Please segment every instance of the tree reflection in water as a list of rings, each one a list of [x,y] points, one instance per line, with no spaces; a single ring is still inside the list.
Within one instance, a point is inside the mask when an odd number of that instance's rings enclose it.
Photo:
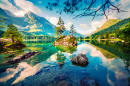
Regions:
[[[61,69],[64,65],[64,61],[65,63],[66,56],[63,56],[65,55],[60,52],[58,52],[57,55],[57,60],[60,67]]]

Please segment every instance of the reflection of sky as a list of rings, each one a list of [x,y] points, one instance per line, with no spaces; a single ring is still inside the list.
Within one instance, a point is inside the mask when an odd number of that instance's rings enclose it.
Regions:
[[[5,82],[12,78],[20,71],[21,71],[19,77],[17,77],[17,78],[12,84],[18,83],[18,82],[23,80],[27,77],[32,76],[39,72],[40,72],[44,65],[45,64],[40,63],[36,65],[33,67],[32,67],[25,62],[22,62],[21,64],[20,62],[16,69],[10,68],[7,69],[5,73],[2,74],[2,77],[4,74],[4,77],[0,78],[0,82]],[[23,71],[20,70],[24,69],[23,70]]]
[[[65,64],[66,66],[67,64],[66,62],[70,61],[70,56],[73,55],[78,55],[80,53],[86,54],[89,60],[89,62],[88,66],[84,69],[81,67],[76,67],[77,69],[75,70],[79,70],[87,72],[91,74],[91,76],[96,78],[96,77],[102,81],[97,81],[100,83],[104,83],[108,82],[109,85],[114,86],[116,85],[121,86],[121,85],[126,86],[128,82],[126,78],[127,78],[129,74],[127,73],[129,72],[125,71],[124,65],[123,61],[119,58],[113,58],[109,59],[104,56],[101,52],[94,47],[87,43],[81,43],[81,44],[77,46],[77,51],[76,51],[72,54],[71,54],[67,52],[63,52],[57,51],[60,53],[64,54],[65,57],[66,55]],[[20,71],[21,71],[19,75],[12,83],[13,84],[17,83],[24,80],[27,77],[29,77],[37,74],[38,72],[43,70],[43,76],[41,77],[44,77],[44,72],[43,67],[47,65],[43,62],[39,63],[34,66],[33,67],[29,65],[25,62],[22,62],[21,64],[20,62],[16,69],[10,68],[8,68],[5,73],[0,74],[0,82],[5,82],[9,80],[14,77]],[[52,62],[56,62],[57,60],[57,53],[55,53],[51,55],[45,62],[49,63]],[[69,69],[70,63],[69,65],[66,70]],[[72,67],[72,64],[71,65]]]
[[[125,75],[129,73],[125,72],[122,71],[125,71],[121,69],[125,67],[124,66],[123,64],[124,64],[122,60],[118,58],[114,59],[116,58],[109,58],[109,59],[104,56],[100,51],[101,50],[98,50],[94,47],[92,45],[85,43],[83,43],[79,45],[78,44],[77,51],[72,54],[74,54],[78,55],[80,53],[86,54],[86,56],[88,52],[91,58],[92,59],[98,57],[101,59],[102,63],[101,65],[107,68],[108,71],[111,71],[115,73],[115,77],[117,81],[115,82],[112,81],[114,80],[111,80],[109,72],[108,72],[107,76],[107,80],[110,85],[113,86],[116,84],[120,85],[118,83],[122,84],[123,83],[119,81],[122,79],[124,80],[125,79],[124,77],[128,78],[127,77],[129,76]],[[57,58],[56,53],[52,55],[49,59],[51,58],[51,61],[56,61]],[[70,55],[71,57],[71,54],[66,52],[62,52],[62,54],[64,54],[68,59]],[[98,66],[96,64],[95,69],[98,70]]]

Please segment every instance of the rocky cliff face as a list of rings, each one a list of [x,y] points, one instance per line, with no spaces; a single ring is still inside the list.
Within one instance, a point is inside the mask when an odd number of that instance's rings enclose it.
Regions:
[[[56,46],[60,45],[71,46],[77,45],[77,39],[71,34],[72,35],[65,36],[61,36],[58,38],[57,39],[53,44]]]

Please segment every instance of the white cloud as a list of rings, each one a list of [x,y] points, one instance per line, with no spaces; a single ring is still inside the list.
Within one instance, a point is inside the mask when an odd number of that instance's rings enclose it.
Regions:
[[[25,27],[24,27],[14,24],[17,28],[22,29],[29,29],[30,26],[28,25]]]
[[[50,17],[48,18],[51,23],[57,26],[58,21],[59,19],[55,17]]]
[[[49,20],[49,16],[48,15],[45,17],[48,21]]]
[[[30,11],[40,16],[44,16],[44,13],[37,7],[31,2],[24,0],[14,0],[14,4],[15,3],[17,7],[13,6],[12,3],[11,3],[7,0],[2,0],[3,3],[0,3],[0,7],[3,9],[9,10],[9,11],[17,16],[24,16],[25,13],[29,11]],[[18,7],[21,9],[16,8]]]
[[[20,11],[13,13],[17,16],[24,16],[25,12],[23,11]]]
[[[66,29],[69,30],[70,30],[70,28],[73,23],[69,20],[67,20],[65,24]]]
[[[90,29],[88,30],[79,32],[83,35],[88,35],[96,30],[94,29]]]
[[[43,1],[38,1],[39,4],[43,3],[41,2]]]
[[[0,3],[0,7],[3,9],[5,9],[11,11],[12,13],[17,12],[18,12],[20,11],[7,0],[2,0],[3,3]]]
[[[88,25],[84,23],[79,25],[81,26],[79,27],[86,29],[88,28]]]
[[[117,19],[115,16],[111,15],[109,15],[107,20],[105,16],[104,15],[103,19],[96,21],[92,21],[91,24],[91,28],[93,29],[87,31],[91,33],[95,31],[96,31],[97,28],[102,26],[108,19]]]
[[[91,23],[92,29],[95,29],[96,31],[96,28],[102,26],[104,22],[100,21],[92,21]]]
[[[32,3],[28,1],[24,0],[14,0],[15,4],[22,9],[25,13],[29,11],[30,11],[40,16],[42,16],[43,12],[37,7]]]

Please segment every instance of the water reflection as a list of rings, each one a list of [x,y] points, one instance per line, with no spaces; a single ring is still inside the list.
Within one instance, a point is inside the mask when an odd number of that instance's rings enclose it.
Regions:
[[[77,46],[65,46],[61,45],[59,46],[54,46],[61,52],[67,52],[72,54],[73,52],[77,51]]]
[[[130,74],[130,64],[129,66],[130,62],[130,57],[129,59],[130,55],[130,52],[129,54],[130,49],[130,45],[128,44],[124,44],[120,42],[116,42],[104,41],[100,41],[100,43],[96,41],[91,41],[90,43],[93,45],[95,45],[93,46],[100,50],[105,57],[110,58],[115,58],[119,57],[119,58],[123,59],[123,60],[125,64],[126,69]]]
[[[84,41],[78,43],[78,46],[71,50],[70,48],[67,49],[63,47],[58,48],[54,47],[52,43],[43,44],[39,44],[35,43],[36,44],[31,43],[28,44],[27,48],[23,49],[22,53],[30,51],[41,51],[41,53],[28,59],[26,59],[17,64],[15,64],[15,67],[9,64],[9,68],[7,67],[5,72],[0,73],[0,85],[24,85],[31,86],[29,85],[45,86],[49,85],[51,83],[56,86],[60,80],[60,76],[63,75],[67,75],[65,76],[69,77],[64,79],[69,82],[74,86],[80,86],[80,79],[86,76],[92,77],[93,78],[98,82],[100,86],[128,86],[128,77],[130,77],[129,72],[129,55],[129,46],[118,43],[114,43],[102,41],[99,42],[97,41],[82,42]],[[75,66],[72,64],[70,59],[81,53],[85,54],[88,58],[89,62],[88,66],[86,67]],[[4,67],[1,64],[0,68]],[[0,54],[1,57],[3,58],[2,54]],[[127,70],[124,69],[126,68]]]
[[[63,56],[65,55],[60,52],[58,52],[57,55],[57,60],[60,67],[61,69],[63,67],[66,57],[67,56]]]

